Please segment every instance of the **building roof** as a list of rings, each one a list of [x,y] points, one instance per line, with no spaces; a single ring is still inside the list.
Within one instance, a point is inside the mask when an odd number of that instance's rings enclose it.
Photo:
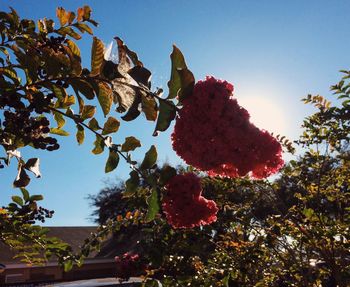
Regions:
[[[95,232],[97,228],[96,226],[79,226],[77,227],[47,227],[49,230],[48,237],[56,237],[69,244],[72,248],[74,253],[78,252],[79,248],[83,243],[85,239],[89,237],[91,233]],[[105,259],[114,258],[115,256],[127,251],[127,250],[119,245],[120,248],[117,248],[117,239],[110,235],[102,244],[101,249],[97,254],[97,252],[90,254],[89,259]],[[9,264],[20,263],[20,259],[16,258],[16,259],[12,258],[17,254],[8,247],[8,246],[0,242],[0,263]],[[55,259],[51,260],[55,262]]]

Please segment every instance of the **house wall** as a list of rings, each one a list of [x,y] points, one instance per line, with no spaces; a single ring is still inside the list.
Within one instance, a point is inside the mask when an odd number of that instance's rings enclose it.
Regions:
[[[0,274],[0,286],[8,286],[21,284],[45,282],[64,281],[109,277],[113,277],[115,273],[115,262],[108,260],[92,260],[87,262],[80,267],[74,266],[70,272],[64,272],[56,263],[49,263],[45,266],[27,266],[23,264],[16,264],[8,265],[3,273]]]

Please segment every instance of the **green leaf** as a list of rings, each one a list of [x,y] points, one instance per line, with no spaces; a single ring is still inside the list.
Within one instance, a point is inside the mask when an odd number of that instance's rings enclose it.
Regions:
[[[103,128],[102,135],[106,135],[115,132],[117,132],[119,128],[120,124],[120,122],[116,119],[113,117],[108,117],[107,121],[105,123]]]
[[[94,149],[92,151],[93,154],[99,154],[103,152],[104,150],[104,142],[102,138],[96,135],[96,139],[94,143]]]
[[[81,39],[81,35],[76,32],[70,27],[66,27],[68,26],[64,27],[59,28],[61,29],[56,30],[57,33],[63,36],[64,36],[68,35],[77,40],[80,40]]]
[[[105,173],[107,173],[113,171],[118,165],[119,161],[119,157],[118,153],[114,150],[110,149],[109,156],[106,163],[105,169]]]
[[[180,76],[181,85],[181,89],[179,94],[178,92],[179,100],[179,102],[181,102],[185,99],[190,95],[191,95],[194,87],[195,81],[195,79],[191,71],[186,68],[182,68],[184,69],[178,69],[178,72]]]
[[[153,189],[152,194],[147,198],[148,208],[148,209],[145,220],[147,222],[149,222],[155,219],[155,217],[159,211],[160,210],[160,206],[158,196],[157,190],[155,189]]]
[[[92,28],[87,25],[88,24],[82,23],[76,23],[72,25],[74,26],[80,30],[80,32],[84,33],[85,32],[90,33],[88,34],[93,35],[93,31]]]
[[[95,106],[87,105],[83,107],[81,118],[84,120],[90,118],[92,118],[93,117],[96,111],[96,107]]]
[[[105,116],[110,112],[111,106],[113,101],[113,97],[111,88],[106,83],[102,82],[100,82],[99,85],[98,100]]]
[[[153,136],[157,136],[158,135],[158,131],[163,131],[167,130],[171,123],[174,119],[176,115],[176,108],[172,101],[161,101],[160,100],[158,117],[155,129]]]
[[[70,79],[69,82],[72,86],[76,93],[78,92],[84,95],[87,99],[91,100],[93,99],[95,95],[94,90],[90,84],[88,82],[81,79]]]
[[[12,81],[13,79],[14,84],[19,85],[20,83],[20,79],[19,79],[15,70],[11,68],[7,67],[5,68],[0,68],[0,74],[1,74],[11,79]]]
[[[155,121],[157,118],[157,112],[158,110],[157,103],[153,97],[142,96],[142,110],[145,115],[147,120],[151,121]]]
[[[61,100],[65,99],[67,96],[66,90],[63,88],[57,85],[53,84],[52,83],[51,87],[49,87],[58,99]]]
[[[145,155],[145,156],[142,163],[140,167],[142,169],[148,169],[152,167],[153,167],[157,160],[157,151],[155,146],[153,144],[151,147]]]
[[[54,114],[54,118],[57,123],[57,127],[58,129],[62,128],[65,124],[66,120],[65,122],[65,119],[62,114],[57,112],[53,112]]]
[[[22,198],[19,196],[12,196],[12,201],[16,203],[21,206],[23,206],[24,203]]]
[[[125,138],[125,142],[122,144],[121,151],[123,152],[127,152],[135,150],[137,147],[141,147],[141,144],[139,140],[132,136]]]
[[[76,43],[73,41],[69,39],[66,40],[68,46],[73,54],[74,55],[78,58],[80,59],[81,53],[80,55],[80,50]]]
[[[43,200],[43,196],[41,195],[32,195],[31,197],[30,195],[29,201],[34,202],[35,201],[39,201]]]
[[[309,208],[305,208],[302,212],[305,216],[306,218],[310,220],[314,215],[315,213],[313,209]]]
[[[79,145],[80,145],[84,142],[85,136],[85,132],[83,126],[79,125],[76,125],[77,128],[76,139]]]
[[[94,118],[92,118],[89,122],[88,124],[89,128],[90,128],[95,131],[101,129],[101,128],[98,123],[98,121]]]
[[[20,188],[21,192],[22,192],[23,198],[25,201],[25,202],[29,201],[30,196],[28,191],[24,188]]]
[[[71,260],[66,260],[64,263],[64,271],[66,272],[70,271],[73,267],[73,261]]]
[[[69,133],[67,131],[57,128],[51,128],[50,131],[51,134],[54,134],[62,136],[69,136]]]
[[[125,191],[123,194],[124,197],[129,197],[136,193],[138,186],[139,188],[140,181],[138,172],[134,170],[129,173],[130,177],[125,183]]]
[[[100,69],[104,59],[104,46],[101,40],[100,40],[96,37],[94,37],[93,40],[91,55],[91,71],[90,75],[92,76],[96,76],[100,74]]]
[[[179,69],[187,68],[184,57],[181,51],[174,45],[173,46],[173,50],[170,56],[171,60],[172,67],[171,68],[171,77],[169,83],[168,81],[169,93],[168,99],[172,99],[176,97],[178,93],[181,88],[181,81],[180,76],[178,72],[178,68]]]
[[[70,66],[72,70],[72,74],[76,76],[80,76],[82,72],[81,60],[80,55],[80,51],[78,47],[72,40],[68,39],[67,42],[68,48],[67,46],[63,46],[64,49],[67,54],[68,54],[70,62]],[[64,58],[61,59],[65,59],[65,56]]]

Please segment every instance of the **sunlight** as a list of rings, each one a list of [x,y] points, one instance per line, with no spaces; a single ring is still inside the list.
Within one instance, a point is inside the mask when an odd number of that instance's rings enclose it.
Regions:
[[[255,124],[259,128],[267,130],[275,134],[279,134],[283,135],[287,134],[287,127],[286,118],[282,108],[276,103],[262,96],[261,97],[255,96],[250,96],[246,97],[242,97],[238,99],[238,103],[243,107],[248,110],[251,116],[251,122]]]

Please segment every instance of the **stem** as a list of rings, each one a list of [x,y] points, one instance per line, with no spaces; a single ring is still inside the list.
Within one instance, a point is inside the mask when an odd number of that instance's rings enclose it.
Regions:
[[[89,130],[104,141],[109,137],[107,135],[106,137],[96,131],[92,129],[86,124],[79,119],[78,119],[75,117],[67,114],[57,109],[52,107],[48,107],[51,111],[56,112],[60,114],[73,120],[76,124],[81,126]],[[115,148],[114,150],[128,163],[130,164],[130,168],[136,171],[140,176],[146,180],[146,178],[143,174],[142,171],[133,164],[130,161],[127,156],[124,155],[119,149]]]

